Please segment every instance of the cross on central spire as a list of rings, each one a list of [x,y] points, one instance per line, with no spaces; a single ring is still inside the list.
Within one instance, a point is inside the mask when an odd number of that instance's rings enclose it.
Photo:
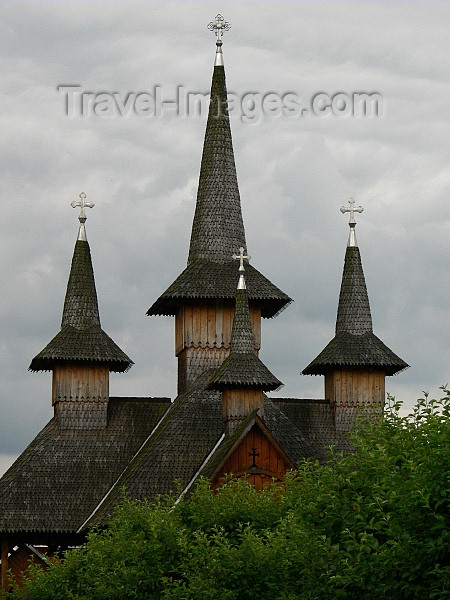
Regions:
[[[222,46],[222,36],[224,31],[228,31],[231,27],[229,23],[225,21],[222,15],[218,14],[215,18],[215,20],[210,22],[207,26],[209,30],[214,31],[217,37],[216,44],[216,49],[215,66],[223,67],[224,63],[223,61]]]
[[[217,44],[222,43],[222,39],[223,31],[228,31],[232,26],[227,22],[226,22],[221,14],[218,14],[215,18],[215,20],[210,22],[207,26],[208,30],[214,31],[217,37]]]

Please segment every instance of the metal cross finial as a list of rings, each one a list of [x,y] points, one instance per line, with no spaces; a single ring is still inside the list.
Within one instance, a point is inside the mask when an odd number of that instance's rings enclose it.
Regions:
[[[235,254],[231,257],[235,260],[239,259],[240,261],[239,271],[244,273],[244,259],[250,260],[252,256],[246,255],[245,256],[245,251],[243,247],[240,247],[239,252],[239,254]]]
[[[353,206],[355,205],[355,200],[351,197],[349,201],[350,207],[341,207],[340,209],[341,213],[344,213],[349,212],[350,214],[349,222],[350,226],[357,224],[354,218],[354,213],[356,212],[361,213],[363,212],[363,208],[361,206],[357,207]]]
[[[357,245],[356,237],[355,232],[356,222],[354,217],[356,212],[360,213],[363,212],[363,208],[360,206],[355,208],[355,200],[352,198],[350,198],[349,203],[351,207],[341,207],[340,211],[343,213],[349,212],[350,214],[349,222],[350,232],[348,242],[348,247],[356,247]]]
[[[83,192],[79,195],[80,201],[73,201],[72,200],[71,205],[73,208],[80,207],[80,211],[79,220],[82,225],[86,220],[86,216],[84,210],[85,207],[92,208],[95,206],[95,202],[86,202],[86,194]]]
[[[227,22],[226,22],[221,14],[218,14],[215,18],[215,20],[210,22],[207,26],[208,30],[214,31],[217,37],[217,43],[222,43],[222,36],[224,31],[228,31],[232,26]]]

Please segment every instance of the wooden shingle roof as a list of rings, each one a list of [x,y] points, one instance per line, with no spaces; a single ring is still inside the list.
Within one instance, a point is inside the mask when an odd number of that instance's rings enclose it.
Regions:
[[[175,315],[178,306],[191,299],[234,299],[235,291],[234,283],[236,279],[233,275],[238,271],[231,257],[242,247],[246,250],[246,241],[234,157],[227,103],[227,93],[224,66],[215,66],[212,79],[210,104],[203,149],[195,213],[192,228],[187,267],[181,274],[148,310],[147,315]],[[292,300],[254,268],[250,268],[248,274],[249,301],[261,307],[263,317],[273,317]]]
[[[179,488],[184,489],[199,476],[201,471],[216,452],[221,453],[226,445],[223,426],[221,391],[208,389],[214,369],[201,375],[189,391],[177,398],[153,432],[109,492],[87,520],[85,526],[106,523],[115,506],[122,498],[122,490],[125,488],[130,497],[138,499],[152,498],[161,493],[176,492]],[[320,440],[311,435],[309,429],[304,427],[301,418],[295,424],[272,400],[265,397],[263,421],[282,449],[294,464],[298,464],[304,458],[312,458],[324,461],[327,455],[324,446],[338,443],[343,450],[351,448],[343,434],[336,434],[333,427],[323,426]],[[327,425],[333,422],[329,403],[320,407]]]
[[[345,367],[380,368],[388,375],[392,375],[407,367],[407,363],[400,358],[385,345],[373,332],[370,308],[359,248],[355,246],[348,246],[346,252],[336,322],[336,335],[318,356],[301,372],[305,375],[315,375],[324,374],[331,369],[338,367]]]
[[[31,371],[51,370],[57,361],[73,361],[87,363],[106,363],[111,371],[123,372],[129,369],[133,362],[101,328],[95,283],[89,244],[84,240],[76,240],[63,311],[61,326],[61,330],[39,354],[34,357],[29,367]]]
[[[108,409],[108,426],[100,430],[60,429],[55,417],[48,423],[0,480],[0,532],[73,533],[78,529],[115,482],[170,405],[169,399],[147,398],[110,398]]]
[[[175,315],[178,307],[187,301],[216,299],[234,301],[236,288],[235,284],[238,274],[238,265],[232,260],[226,263],[218,263],[204,259],[198,259],[189,265],[149,309],[146,315]],[[273,317],[286,307],[292,300],[251,265],[246,264],[246,276],[248,296],[251,303],[260,307],[262,318],[268,318]]]

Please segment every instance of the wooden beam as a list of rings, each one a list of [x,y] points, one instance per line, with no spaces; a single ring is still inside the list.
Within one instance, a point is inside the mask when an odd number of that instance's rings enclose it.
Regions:
[[[6,534],[2,534],[1,539],[1,582],[0,589],[7,589],[8,581],[8,537]]]

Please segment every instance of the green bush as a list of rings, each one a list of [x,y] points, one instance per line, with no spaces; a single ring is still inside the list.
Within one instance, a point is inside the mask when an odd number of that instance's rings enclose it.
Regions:
[[[376,422],[359,422],[351,434],[355,452],[343,457],[332,453],[326,466],[307,460],[287,476],[285,482],[258,492],[244,480],[231,480],[213,494],[206,481],[199,482],[192,496],[175,504],[173,498],[159,498],[154,502],[136,502],[126,499],[118,509],[107,530],[90,532],[85,545],[69,553],[47,571],[32,570],[25,579],[23,589],[12,592],[8,598],[36,600],[248,600],[322,600],[347,599],[444,600],[450,595],[449,542],[449,429],[450,391],[444,387],[444,398],[432,401],[425,394],[408,417],[400,417],[398,404],[390,397],[384,420]]]

